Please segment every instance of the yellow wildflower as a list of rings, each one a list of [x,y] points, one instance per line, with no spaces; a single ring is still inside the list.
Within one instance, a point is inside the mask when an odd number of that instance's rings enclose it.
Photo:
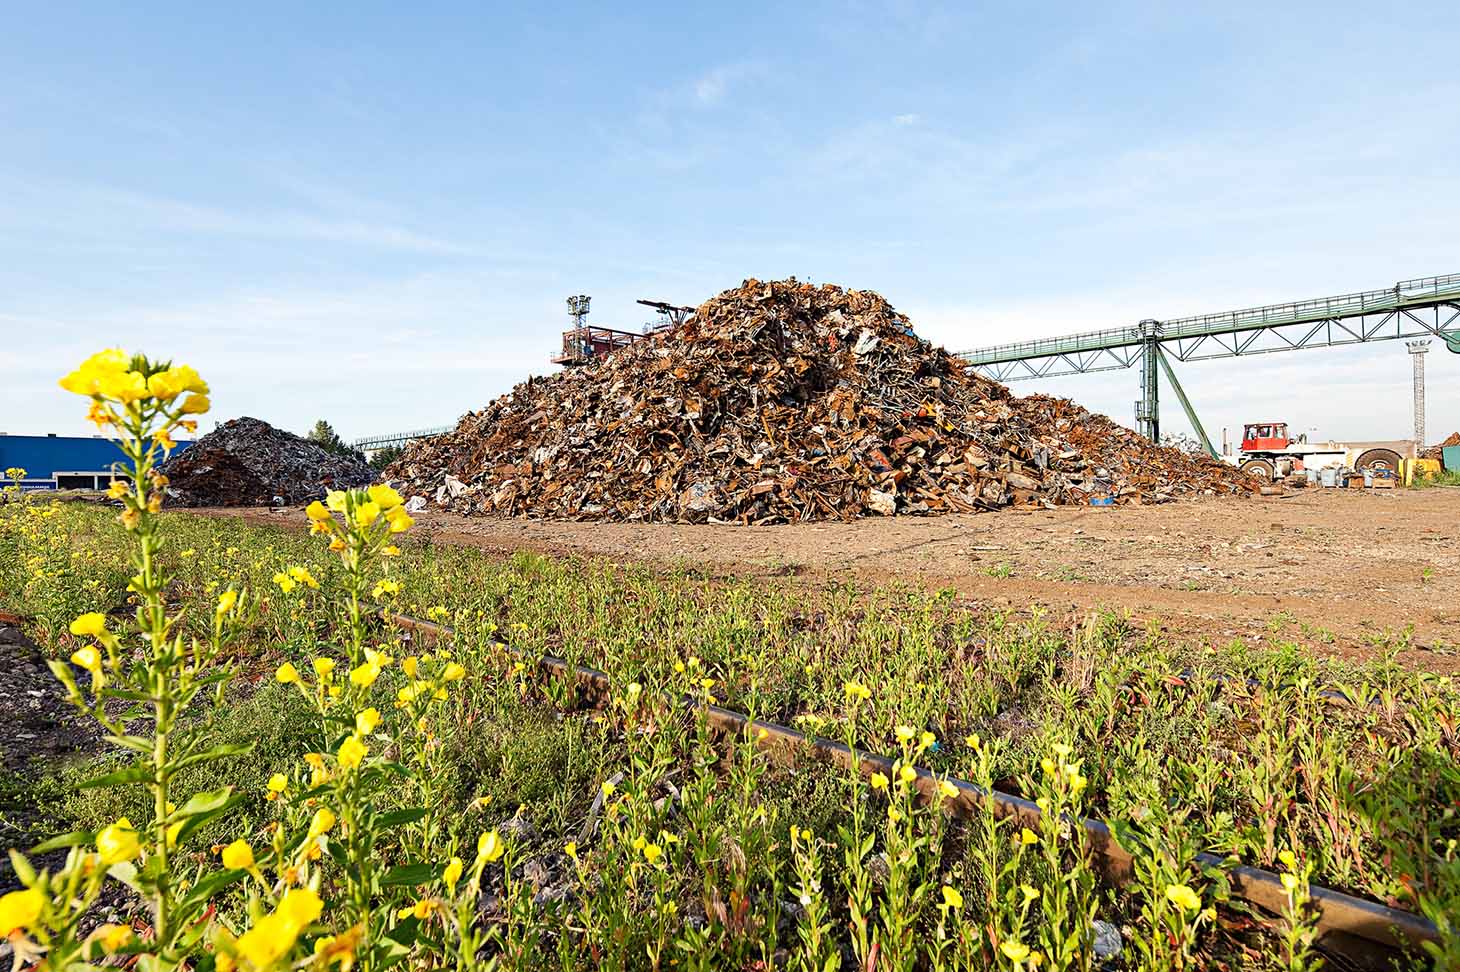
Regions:
[[[306,516],[311,521],[325,521],[331,519],[331,512],[320,501],[315,500],[306,507]]]
[[[1201,899],[1189,886],[1182,884],[1174,884],[1168,886],[1166,890],[1166,898],[1185,911],[1198,911],[1201,906]]]
[[[354,685],[361,688],[368,688],[376,681],[380,673],[380,667],[373,662],[367,660],[352,670],[349,675],[350,682]]]
[[[370,500],[377,504],[380,510],[387,511],[402,504],[403,500],[399,493],[392,487],[386,484],[376,484],[368,487],[367,492]]]
[[[25,931],[34,927],[43,911],[46,899],[40,889],[30,888],[24,890],[11,892],[0,897],[0,939],[4,939],[17,930]]]
[[[102,864],[107,867],[134,858],[140,849],[137,833],[127,817],[121,817],[114,823],[104,828],[98,833],[96,841],[99,856]]]
[[[414,679],[417,673],[419,661],[417,656],[412,655],[403,659],[401,663],[401,668],[407,677]]]
[[[372,706],[358,713],[355,720],[356,732],[362,736],[372,734],[381,721],[381,715],[378,709]]]
[[[478,841],[478,859],[488,863],[492,863],[500,859],[505,851],[505,845],[496,831],[492,830],[481,835]]]
[[[375,501],[366,501],[365,503],[357,504],[354,511],[355,522],[360,526],[370,526],[381,514],[381,507]]]
[[[952,910],[959,910],[963,908],[964,902],[961,893],[956,889],[947,885],[943,885],[941,890],[942,896],[942,908]]]
[[[1000,945],[1000,950],[1007,958],[1016,963],[1021,963],[1030,956],[1030,948],[1026,945],[1020,942],[1014,941],[1005,941]]]
[[[94,637],[99,639],[107,634],[106,623],[106,616],[96,612],[91,612],[80,615],[70,623],[69,630],[73,635]]]
[[[1026,827],[1021,829],[1019,837],[1020,842],[1025,845],[1037,844],[1039,840],[1038,835]]]
[[[251,847],[244,839],[237,839],[225,847],[221,854],[221,860],[224,867],[233,870],[241,870],[252,868],[255,864],[255,858]]]
[[[338,756],[339,765],[347,769],[356,769],[368,753],[367,747],[363,743],[358,735],[351,735],[344,740],[339,747]]]
[[[880,772],[874,772],[869,779],[870,786],[875,790],[883,790],[887,788],[889,782],[887,777]]]
[[[277,681],[282,684],[300,683],[300,676],[294,665],[290,662],[285,662],[277,668],[275,675]]]
[[[446,886],[449,893],[454,894],[455,887],[463,873],[463,863],[460,857],[452,857],[443,871],[443,882]]]
[[[327,493],[325,503],[329,511],[340,512],[345,512],[347,508],[347,495],[344,491],[334,490]]]
[[[336,666],[336,661],[332,658],[321,656],[312,660],[312,667],[318,677],[322,680],[326,681],[330,679]]]
[[[230,588],[221,595],[218,600],[216,610],[216,614],[221,616],[230,613],[236,604],[238,598],[238,594],[234,589]]]
[[[70,658],[71,662],[95,675],[101,674],[101,657],[96,648],[90,645],[86,645],[74,652]]]
[[[104,924],[95,929],[89,937],[89,940],[97,943],[105,954],[111,955],[135,942],[135,934],[130,926],[119,924]]]
[[[898,774],[899,780],[903,785],[911,784],[917,777],[917,773],[914,767],[910,765],[902,765]]]
[[[330,809],[321,807],[313,816],[309,832],[309,837],[316,837],[329,832],[334,826],[336,822],[336,816]]]
[[[274,773],[267,782],[266,789],[271,799],[276,797],[286,791],[288,786],[288,781],[284,774],[280,773]]]

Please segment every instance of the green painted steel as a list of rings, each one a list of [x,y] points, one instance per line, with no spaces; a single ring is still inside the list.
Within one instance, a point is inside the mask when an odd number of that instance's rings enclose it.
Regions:
[[[1220,455],[1212,443],[1169,362],[1168,358],[1164,351],[1157,344],[1156,351],[1160,365],[1177,396],[1189,421],[1205,449],[1212,458],[1220,459]]]
[[[1292,325],[1371,315],[1460,300],[1460,274],[1405,280],[1385,289],[1170,320],[1161,323],[1160,341],[1191,339]],[[963,352],[958,355],[976,366],[1021,360],[1138,347],[1145,339],[1140,326],[1092,331],[1062,337],[1014,343]]]

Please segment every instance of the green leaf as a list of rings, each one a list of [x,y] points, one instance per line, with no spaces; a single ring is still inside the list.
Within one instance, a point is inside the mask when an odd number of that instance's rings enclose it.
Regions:
[[[139,762],[132,765],[80,783],[77,788],[82,790],[103,787],[109,787],[146,782],[152,780],[154,771],[150,763],[144,762]]]
[[[34,883],[36,878],[36,873],[26,857],[16,849],[10,849],[9,854],[10,862],[15,875],[23,885],[28,887]]]
[[[183,920],[187,920],[191,909],[204,907],[214,895],[246,877],[247,872],[243,870],[225,870],[208,876],[197,883],[181,901],[179,908]]]
[[[154,740],[144,737],[129,735],[119,736],[109,735],[107,739],[121,747],[150,756],[154,749]]]
[[[75,831],[53,837],[37,845],[31,849],[31,853],[36,854],[59,849],[69,848],[92,843],[96,837],[93,831]]]
[[[188,817],[179,831],[176,840],[180,844],[196,831],[216,819],[224,815],[244,801],[244,796],[240,794],[229,797],[221,804],[210,810],[196,813]]]
[[[377,818],[375,822],[378,828],[386,829],[413,822],[422,818],[428,813],[428,809],[424,807],[414,807],[397,810],[384,814]]]
[[[426,884],[435,879],[438,870],[434,864],[426,862],[400,865],[391,868],[380,879],[380,884],[387,887],[392,886],[410,886]]]
[[[211,791],[207,791],[196,794],[189,799],[187,803],[174,814],[174,818],[183,818],[199,814],[213,812],[227,803],[233,791],[233,787],[229,785]]]
[[[111,866],[107,872],[110,876],[138,892],[144,890],[139,886],[137,869],[131,862],[121,862]]]

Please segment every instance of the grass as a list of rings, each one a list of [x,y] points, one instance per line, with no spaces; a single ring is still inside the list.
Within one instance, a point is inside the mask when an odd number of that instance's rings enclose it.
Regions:
[[[500,945],[512,967],[641,967],[649,954],[740,967],[823,950],[861,962],[859,933],[884,942],[890,961],[924,969],[1013,961],[985,947],[994,939],[1053,942],[1098,916],[1126,930],[1131,968],[1219,967],[1255,949],[1273,950],[1306,919],[1302,901],[1267,929],[1236,919],[1219,878],[1193,865],[1195,849],[1280,871],[1289,852],[1314,882],[1434,916],[1459,912],[1460,694],[1450,679],[1402,669],[1394,659],[1405,640],[1386,640],[1364,667],[1315,659],[1289,643],[1269,649],[1177,644],[1102,612],[1073,626],[1040,613],[992,611],[945,591],[728,577],[596,560],[518,555],[506,559],[417,541],[392,566],[401,610],[454,624],[457,651],[474,673],[431,734],[432,797],[443,821],[441,852],[473,842],[481,829],[528,820],[514,858],[542,895],[571,884],[564,915],[541,905],[512,918],[510,870],[498,893],[523,940]],[[204,791],[224,776],[250,795],[228,829],[260,833],[279,813],[262,795],[269,773],[319,747],[315,713],[270,675],[286,659],[305,669],[342,624],[331,598],[302,586],[286,595],[272,580],[282,569],[304,565],[328,592],[339,568],[308,536],[175,513],[166,517],[172,600],[187,618],[209,620],[217,592],[230,586],[256,591],[239,648],[243,676],[207,716],[210,739],[257,741],[254,751],[179,779],[180,791]],[[1080,813],[1108,820],[1138,849],[1149,887],[1123,891],[1098,883],[1078,844],[1054,831],[1055,857],[1010,852],[1005,832],[946,826],[908,806],[901,821],[897,792],[869,792],[826,768],[769,766],[742,743],[714,756],[686,716],[624,701],[628,685],[711,693],[720,704],[894,755],[905,745],[898,727],[932,734],[917,763],[1032,798],[1071,800]],[[33,617],[30,632],[58,658],[74,648],[66,623],[84,610],[127,611],[127,569],[120,530],[103,508],[30,506],[0,510],[0,597],[6,610]],[[74,790],[74,783],[116,760],[104,752],[83,765],[48,767],[37,792],[58,821],[91,830],[120,816],[148,817],[140,789]],[[614,706],[595,712],[569,689],[518,673],[496,644],[503,637],[530,656],[550,654],[607,671],[616,685]],[[815,906],[781,907],[813,847],[820,892],[800,896],[827,905],[831,946],[810,933]],[[1165,888],[1191,884],[1223,920],[1172,914]],[[677,833],[670,870],[646,869],[635,839]],[[633,798],[616,821],[605,816],[602,784],[615,778]],[[218,822],[196,836],[198,866],[227,835]],[[968,902],[955,919],[935,898],[945,883]],[[1041,894],[1042,905],[1017,920],[1022,884]],[[1333,707],[1318,692],[1333,685],[1364,705]],[[372,635],[398,658],[411,650],[382,628]],[[563,856],[569,842],[592,863],[586,872]],[[866,703],[848,699],[848,682],[871,687]],[[1088,950],[1078,944],[1067,967],[1088,967]],[[791,825],[812,832],[813,842],[786,840]],[[859,894],[874,917],[858,932]],[[401,684],[391,673],[380,681],[387,700]],[[1041,764],[1068,745],[1053,774]],[[1276,616],[1268,629],[1279,637],[1290,619]],[[1076,776],[1088,781],[1077,792],[1058,791]],[[907,875],[897,870],[901,853],[916,863]]]

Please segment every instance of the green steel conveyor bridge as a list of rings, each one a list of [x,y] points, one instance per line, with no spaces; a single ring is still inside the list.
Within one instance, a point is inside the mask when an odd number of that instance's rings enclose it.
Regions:
[[[1399,281],[1392,288],[1164,321],[1144,320],[1133,326],[995,346],[960,353],[979,373],[1003,382],[1141,367],[1141,398],[1135,405],[1138,430],[1153,440],[1159,440],[1159,373],[1163,371],[1207,450],[1216,454],[1170,364],[1170,358],[1188,362],[1410,338],[1437,337],[1453,352],[1460,353],[1460,274]]]
[[[374,451],[390,446],[402,446],[408,442],[417,439],[433,437],[451,431],[455,426],[443,426],[432,428],[370,436],[355,440],[350,445],[355,449],[361,451]]]

